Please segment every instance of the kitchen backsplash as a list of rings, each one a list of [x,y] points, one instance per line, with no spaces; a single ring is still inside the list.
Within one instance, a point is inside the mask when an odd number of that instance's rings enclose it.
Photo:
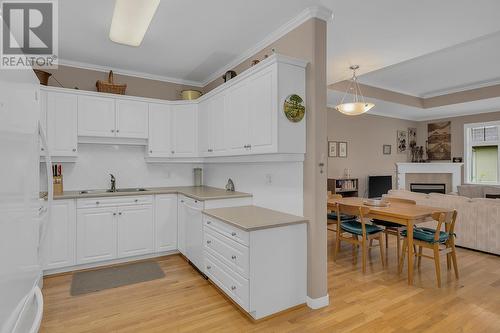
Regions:
[[[78,144],[78,157],[75,163],[62,163],[63,169],[64,191],[91,189],[101,189],[110,187],[110,173],[114,174],[117,180],[117,187],[141,187],[176,186],[193,186],[193,169],[198,164],[146,163],[143,146],[88,144]],[[46,186],[44,178],[45,170],[45,164],[41,163],[41,189],[45,192]]]

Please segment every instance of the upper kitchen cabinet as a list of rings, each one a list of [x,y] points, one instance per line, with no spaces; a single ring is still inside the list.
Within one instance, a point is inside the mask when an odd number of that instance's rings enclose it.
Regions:
[[[167,104],[163,104],[149,103],[149,128],[148,151],[148,157],[172,157],[172,135],[171,131],[172,127],[172,117],[171,106]]]
[[[52,92],[48,92],[47,97],[47,135],[49,148],[51,155],[65,157],[77,157],[77,96],[70,93]]]
[[[225,119],[225,98],[224,94],[218,94],[204,101],[199,104],[199,155],[205,157],[216,156],[220,156],[225,154],[227,150],[226,144]]]
[[[202,103],[206,103],[206,108],[209,120],[207,124],[199,124],[208,127],[200,131],[213,144],[207,150],[213,149],[213,156],[273,154],[305,154],[305,117],[299,121],[290,121],[284,113],[284,103],[288,97],[295,94],[305,100],[305,72],[306,62],[276,54],[267,59],[211,92],[202,98]],[[220,149],[217,154],[214,144]],[[214,106],[211,114],[211,101]]]
[[[83,96],[78,96],[78,136],[105,137],[115,137],[115,100],[111,98],[81,95]]]
[[[172,157],[197,157],[198,155],[197,147],[198,139],[198,104],[179,104],[171,106],[172,114],[172,147],[171,151]]]
[[[138,139],[147,139],[148,135],[148,105],[146,102],[113,98],[109,97],[103,97],[92,95],[78,95],[78,135],[85,137],[96,137],[107,138],[112,137]]]
[[[127,138],[148,139],[148,105],[146,102],[129,100],[124,100],[116,99],[116,136],[119,137]]]

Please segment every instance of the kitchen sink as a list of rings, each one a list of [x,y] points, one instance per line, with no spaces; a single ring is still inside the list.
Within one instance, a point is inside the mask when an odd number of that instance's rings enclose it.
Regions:
[[[143,188],[119,188],[114,191],[110,190],[106,190],[106,192],[110,193],[117,192],[143,192],[148,191],[147,189]]]
[[[143,192],[148,191],[147,189],[143,188],[122,188],[118,189],[114,190],[116,191],[109,190],[111,189],[105,190],[84,190],[79,192],[79,194],[88,194],[111,193],[136,192]]]

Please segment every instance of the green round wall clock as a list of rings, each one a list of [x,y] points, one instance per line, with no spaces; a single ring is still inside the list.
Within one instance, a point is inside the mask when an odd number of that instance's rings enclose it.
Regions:
[[[300,96],[296,94],[292,94],[285,99],[283,111],[289,121],[294,122],[300,122],[304,118],[305,112],[305,108],[303,100]]]

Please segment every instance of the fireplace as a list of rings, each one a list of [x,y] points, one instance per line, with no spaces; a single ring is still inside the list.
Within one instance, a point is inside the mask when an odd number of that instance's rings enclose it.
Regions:
[[[446,184],[432,183],[411,183],[410,186],[410,191],[420,193],[427,193],[425,194],[433,193],[437,193],[446,194]]]

